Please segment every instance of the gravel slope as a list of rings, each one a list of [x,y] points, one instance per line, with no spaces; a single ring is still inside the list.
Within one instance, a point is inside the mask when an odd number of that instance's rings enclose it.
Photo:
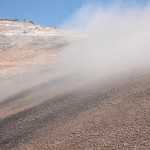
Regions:
[[[148,73],[147,75],[137,76],[121,82],[115,83],[110,87],[101,88],[98,86],[94,86],[89,89],[83,90],[83,88],[69,91],[71,92],[50,98],[50,93],[45,94],[45,97],[38,97],[44,101],[29,108],[28,107],[13,113],[1,119],[0,126],[1,140],[0,138],[1,149],[51,149],[123,149],[141,149],[145,150],[150,148],[150,82],[150,77]],[[14,101],[7,104],[1,104],[1,109],[4,110],[11,106],[15,107],[19,109],[20,102]],[[26,100],[28,100],[28,96],[26,94]],[[11,112],[16,109],[12,109]]]

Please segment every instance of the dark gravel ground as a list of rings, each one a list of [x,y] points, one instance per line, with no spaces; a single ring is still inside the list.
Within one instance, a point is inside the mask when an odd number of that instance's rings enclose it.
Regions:
[[[30,106],[32,107],[27,106],[23,109],[20,109],[21,96],[20,99],[9,103],[1,103],[0,107],[3,111],[12,106],[16,109],[7,110],[9,113],[4,118],[1,114],[0,127],[0,150],[9,150],[13,149],[17,150],[28,149],[62,149],[66,150],[75,149],[121,149],[150,150],[150,78],[149,73],[145,75],[138,76],[116,83],[112,83],[111,86],[106,86],[102,88],[98,82],[96,86],[92,86],[85,89],[83,87],[52,97],[49,95],[52,93],[47,93],[43,96],[37,98],[42,102]],[[35,97],[27,96],[23,98],[24,102],[30,99],[34,99]]]

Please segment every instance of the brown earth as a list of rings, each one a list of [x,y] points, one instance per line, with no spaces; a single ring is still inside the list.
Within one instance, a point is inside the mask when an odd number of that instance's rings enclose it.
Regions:
[[[50,93],[46,93],[43,98],[38,96],[40,103],[29,103],[35,96],[26,95],[26,97],[17,99],[0,104],[1,112],[5,112],[5,114],[1,113],[0,128],[0,146],[2,150],[7,150],[14,149],[18,150],[35,149],[62,149],[66,150],[75,149],[125,149],[146,150],[150,149],[150,74],[144,74],[146,75],[135,76],[127,80],[111,84],[111,86],[105,86],[102,89],[100,85],[85,89],[81,88],[74,90],[65,93],[51,98]],[[27,106],[22,104],[28,102]]]

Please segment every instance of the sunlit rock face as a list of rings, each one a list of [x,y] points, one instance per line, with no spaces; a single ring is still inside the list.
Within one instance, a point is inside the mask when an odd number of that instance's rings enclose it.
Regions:
[[[73,34],[68,32],[50,27],[38,25],[30,21],[25,20],[21,21],[16,19],[12,20],[13,19],[5,19],[1,18],[0,21],[0,70],[1,68],[0,73],[4,72],[4,70],[16,67],[22,65],[26,65],[31,64],[29,65],[38,64],[43,64],[48,63],[48,64],[52,63],[52,64],[56,63],[58,54],[63,47],[67,44],[70,38]]]

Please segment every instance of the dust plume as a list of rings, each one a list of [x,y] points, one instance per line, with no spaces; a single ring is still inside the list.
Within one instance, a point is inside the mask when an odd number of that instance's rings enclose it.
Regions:
[[[71,43],[64,51],[62,61],[67,70],[71,72],[79,74],[85,79],[91,80],[95,78],[101,79],[104,77],[114,75],[119,73],[124,72],[130,71],[136,69],[148,68],[150,65],[150,41],[149,43],[150,35],[150,29],[149,31],[150,23],[150,4],[143,7],[135,6],[126,7],[121,3],[115,3],[113,6],[103,7],[92,4],[85,5],[72,15],[65,23],[61,25],[64,29],[71,30],[79,34],[84,35],[81,39],[73,41]]]
[[[24,74],[19,76],[14,76],[15,79],[11,79],[5,82],[1,81],[1,95],[2,99],[0,102],[7,102],[12,101],[23,98],[24,99],[30,95],[36,95],[31,99],[38,99],[35,97],[44,97],[47,93],[50,95],[58,95],[56,94],[69,90],[67,89],[76,88],[80,84],[84,83],[88,81],[100,80],[121,74],[127,73],[131,71],[144,69],[148,70],[150,67],[150,41],[149,43],[150,35],[150,6],[148,3],[146,6],[142,7],[135,6],[127,7],[119,3],[115,3],[113,6],[103,7],[92,4],[85,5],[72,15],[66,22],[61,25],[64,29],[71,32],[77,38],[70,38],[70,42],[68,46],[65,46],[60,56],[59,65],[56,70],[48,71],[45,72],[41,69],[37,68],[38,72],[35,72],[31,70],[30,75],[28,71]]]

